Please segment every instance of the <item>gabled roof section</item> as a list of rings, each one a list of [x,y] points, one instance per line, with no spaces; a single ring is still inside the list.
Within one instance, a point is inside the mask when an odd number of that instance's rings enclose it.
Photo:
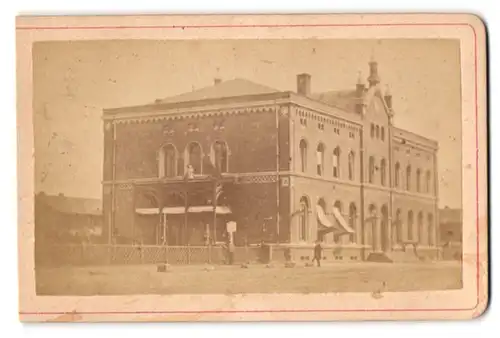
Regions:
[[[41,193],[37,195],[37,201],[41,203],[45,206],[62,213],[70,214],[87,215],[98,216],[102,215],[102,204],[101,200],[97,199],[93,199],[76,197],[70,197],[63,195],[48,195]]]
[[[226,81],[193,91],[170,97],[156,100],[155,103],[160,104],[205,100],[210,99],[234,97],[249,95],[253,95],[275,93],[280,91],[276,89],[255,83],[245,79],[237,78],[235,79]]]
[[[319,93],[314,93],[310,95],[311,99],[319,101],[330,106],[336,107],[349,112],[355,112],[356,103],[358,99],[355,90],[339,90],[335,91],[330,91]]]

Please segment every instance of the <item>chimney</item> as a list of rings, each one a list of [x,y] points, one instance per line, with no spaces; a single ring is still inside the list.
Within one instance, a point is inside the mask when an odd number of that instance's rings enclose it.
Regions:
[[[388,108],[391,110],[392,110],[392,95],[390,91],[389,86],[387,86],[386,92],[384,96],[384,99]]]
[[[380,78],[378,72],[378,64],[372,56],[371,62],[370,60],[369,65],[370,74],[368,78],[368,80],[370,87],[372,87],[378,85],[380,82]]]
[[[297,93],[300,95],[307,96],[310,94],[311,90],[311,75],[306,73],[301,74],[297,75]]]
[[[217,85],[221,83],[223,81],[219,78],[215,78],[214,81],[214,85]]]

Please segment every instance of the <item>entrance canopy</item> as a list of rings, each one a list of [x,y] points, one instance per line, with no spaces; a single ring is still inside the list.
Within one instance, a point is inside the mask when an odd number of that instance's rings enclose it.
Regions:
[[[318,220],[320,227],[320,231],[327,233],[330,232],[334,232],[338,234],[342,234],[349,233],[351,234],[355,232],[348,224],[345,219],[340,212],[338,208],[333,207],[333,213],[335,220],[333,223],[328,218],[322,206],[317,204],[317,214]]]
[[[192,206],[188,208],[188,213],[203,213],[207,212],[213,213],[214,210],[213,206]],[[177,214],[185,214],[185,208],[182,206],[178,207],[164,207],[161,211],[162,214],[168,214],[172,215]],[[136,209],[136,214],[147,215],[158,215],[160,212],[159,208],[140,208]],[[226,206],[216,206],[216,214],[231,214],[231,210]]]

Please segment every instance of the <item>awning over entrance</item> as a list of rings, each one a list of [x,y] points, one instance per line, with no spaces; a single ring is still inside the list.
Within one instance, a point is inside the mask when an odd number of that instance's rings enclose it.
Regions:
[[[333,223],[328,219],[324,210],[320,205],[317,205],[317,214],[318,220],[320,227],[320,231],[325,232],[334,232],[338,234],[353,233],[355,232],[348,224],[345,219],[337,208],[333,207],[333,213],[335,220]]]
[[[213,206],[192,206],[188,208],[188,213],[201,213],[208,212],[213,213]],[[181,206],[182,207],[164,207],[162,210],[162,214],[171,214],[169,215],[178,214],[185,214],[185,208]],[[146,215],[159,215],[159,208],[139,208],[135,210],[137,214]],[[231,214],[231,210],[226,206],[216,206],[216,214]]]
[[[325,228],[333,228],[333,227],[332,223],[328,219],[324,210],[322,206],[321,205],[317,205],[317,214],[318,220],[321,226]]]
[[[333,208],[333,213],[336,219],[338,224],[341,226],[341,230],[342,232],[351,233],[351,234],[356,232],[348,225],[348,224],[345,219],[337,208]]]

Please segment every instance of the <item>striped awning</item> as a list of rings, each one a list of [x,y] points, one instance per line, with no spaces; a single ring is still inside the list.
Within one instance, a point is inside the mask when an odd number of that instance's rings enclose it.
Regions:
[[[338,208],[333,207],[333,215],[336,221],[332,222],[328,218],[322,206],[317,205],[317,211],[318,221],[321,229],[320,230],[324,232],[333,232],[337,234],[354,233],[355,231],[350,227],[345,219],[340,212]]]
[[[213,206],[192,206],[188,208],[188,213],[212,213],[214,210]],[[168,214],[172,215],[177,214],[184,214],[186,209],[182,206],[178,207],[164,207],[162,210],[162,214]],[[136,214],[147,215],[158,215],[160,210],[157,208],[140,208],[136,209]],[[231,214],[231,210],[226,206],[216,206],[216,214]]]
[[[340,231],[346,233],[351,233],[351,234],[355,232],[348,224],[347,222],[338,209],[339,208],[333,208],[333,213],[337,222],[340,226],[341,227]]]

